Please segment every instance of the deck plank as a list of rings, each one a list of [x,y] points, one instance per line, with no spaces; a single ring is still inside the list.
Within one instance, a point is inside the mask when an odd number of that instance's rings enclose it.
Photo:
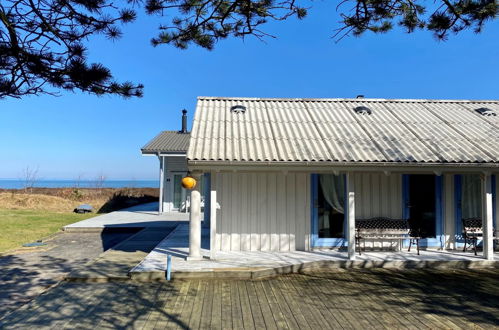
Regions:
[[[230,283],[231,297],[231,314],[232,322],[234,329],[241,329],[244,327],[243,324],[243,318],[241,308],[241,304],[239,296],[238,282],[236,281],[231,281]]]
[[[189,318],[188,327],[192,329],[196,329],[200,328],[201,320],[201,315],[203,308],[204,297],[206,292],[207,284],[207,280],[200,280],[199,285],[195,294],[192,311]]]
[[[272,312],[269,302],[263,289],[261,281],[254,281],[254,288],[262,314],[265,324],[265,328],[270,329],[277,329],[277,325]]]
[[[91,329],[200,329],[354,329],[361,328],[384,329],[400,328],[409,329],[442,328],[471,329],[488,329],[497,328],[499,324],[499,275],[496,270],[410,270],[398,271],[379,269],[375,270],[346,270],[287,275],[262,280],[248,281],[208,279],[196,280],[176,280],[166,283],[111,282],[107,283],[62,283],[8,315],[0,317],[0,329]]]
[[[306,318],[301,309],[297,300],[293,295],[291,290],[285,286],[285,282],[288,276],[283,276],[275,279],[275,283],[276,287],[280,290],[284,297],[290,309],[294,316],[299,328],[311,328],[308,323]]]
[[[200,328],[202,329],[206,329],[210,328],[211,324],[212,313],[214,296],[214,281],[210,280],[206,282],[206,287],[203,302],[201,316]]]
[[[247,289],[246,288],[245,281],[239,281],[237,282],[237,286],[239,293],[239,297],[242,315],[242,317],[244,329],[255,329],[255,326],[252,313],[251,312],[251,306],[249,298]]]
[[[233,329],[232,318],[231,293],[230,284],[226,281],[220,281],[221,291],[221,329]]]
[[[255,282],[251,281],[245,282],[251,309],[254,324],[257,329],[261,329],[266,327],[266,325],[259,300],[255,288]]]
[[[276,325],[278,329],[288,329],[287,323],[280,306],[270,286],[269,281],[261,281],[260,283],[264,294],[268,302],[269,308],[270,310]]]
[[[184,281],[175,286],[174,284],[175,290],[171,292],[175,292],[174,298],[170,302],[165,305],[162,311],[164,316],[158,320],[154,326],[154,329],[171,329],[177,326],[177,324],[181,324],[179,318],[182,310],[182,306],[188,292],[191,282],[189,281]]]

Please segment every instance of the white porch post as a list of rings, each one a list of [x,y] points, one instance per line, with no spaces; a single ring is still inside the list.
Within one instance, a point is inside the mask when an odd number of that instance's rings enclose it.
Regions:
[[[163,206],[164,202],[164,157],[159,155],[158,154],[158,158],[160,163],[160,173],[159,178],[160,182],[159,195],[159,210],[158,210],[160,214],[164,212]]]
[[[345,204],[346,208],[347,220],[347,227],[348,249],[348,256],[349,260],[355,260],[355,205],[354,178],[352,173],[346,173],[346,185],[347,199]]]
[[[199,182],[200,178],[200,174],[194,174],[192,175],[198,182],[193,190],[191,190],[190,215],[189,234],[189,255],[186,260],[198,260],[202,259],[201,250],[201,195]]]
[[[216,191],[212,186],[210,189],[210,206],[209,204],[210,212],[210,259],[215,259],[216,257],[217,242],[216,235],[216,224],[217,202]]]
[[[493,209],[492,186],[492,181],[491,174],[487,173],[481,176],[482,180],[482,211],[483,241],[483,255],[485,259],[490,260],[494,260],[493,247]]]

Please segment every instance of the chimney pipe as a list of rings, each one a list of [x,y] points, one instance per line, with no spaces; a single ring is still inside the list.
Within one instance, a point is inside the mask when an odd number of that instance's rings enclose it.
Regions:
[[[182,128],[180,132],[184,134],[187,133],[188,133],[187,128],[187,110],[183,109],[182,112]]]

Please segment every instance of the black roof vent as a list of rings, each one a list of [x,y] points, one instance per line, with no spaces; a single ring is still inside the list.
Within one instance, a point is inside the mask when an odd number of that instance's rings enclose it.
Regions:
[[[354,110],[357,114],[364,115],[370,115],[372,114],[372,110],[369,108],[365,106],[358,106],[354,108]]]
[[[479,108],[475,110],[480,114],[484,116],[497,116],[497,114],[494,110],[487,108]]]
[[[364,95],[360,94],[362,95],[357,95],[356,97],[357,99],[361,99],[364,98]]]
[[[183,109],[182,112],[182,124],[180,132],[181,133],[185,134],[188,133],[187,128],[187,110]]]
[[[246,106],[242,105],[235,105],[230,108],[230,111],[237,114],[242,113],[244,114],[245,113],[247,109]]]

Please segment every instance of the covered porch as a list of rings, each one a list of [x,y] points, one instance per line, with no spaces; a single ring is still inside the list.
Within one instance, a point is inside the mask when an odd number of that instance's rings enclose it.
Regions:
[[[189,254],[189,225],[181,224],[152,251],[144,260],[130,271],[130,278],[141,281],[164,280],[167,269],[167,255],[172,256],[171,270],[173,278],[222,278],[255,279],[281,274],[335,270],[351,268],[394,268],[398,269],[415,268],[460,269],[499,268],[499,253],[495,252],[492,259],[486,260],[480,256],[475,256],[472,251],[423,250],[419,255],[414,251],[409,252],[385,251],[368,251],[352,259],[344,251],[338,250],[291,251],[286,252],[256,251],[220,251],[216,253],[216,258],[212,258],[212,252],[209,248],[209,231],[206,227],[202,232],[202,247],[200,251],[201,258],[194,260],[187,258]]]
[[[241,170],[225,173],[221,169],[208,172],[194,172],[198,177],[205,176],[205,189],[193,190],[191,200],[200,200],[202,194],[207,202],[204,217],[208,242],[209,257],[214,260],[226,252],[251,251],[272,252],[333,250],[337,253],[346,253],[350,261],[359,257],[356,242],[356,223],[371,218],[405,219],[409,224],[411,233],[417,231],[421,249],[431,252],[441,251],[448,255],[454,253],[459,256],[467,256],[470,246],[463,252],[465,241],[463,220],[470,218],[480,219],[482,225],[476,232],[478,239],[478,256],[488,260],[493,260],[497,203],[497,172],[472,168],[416,168],[386,167],[378,170],[361,168],[326,170],[322,168],[315,168],[306,172],[302,169],[253,172]],[[201,252],[201,216],[193,212],[190,219],[190,260],[199,260],[207,254]],[[407,254],[409,236],[397,241],[379,239],[367,240],[367,251],[380,252],[394,249]],[[240,232],[233,220],[242,217],[242,211],[244,215]],[[282,223],[266,226],[265,223],[274,221],[274,217],[283,219]],[[286,208],[280,216],[277,206]],[[280,189],[278,181],[283,181],[284,188]],[[272,243],[276,235],[278,244]],[[225,231],[229,225],[232,233]],[[235,188],[234,183],[244,185]],[[201,202],[193,203],[193,209]],[[383,255],[389,259],[390,253]]]

